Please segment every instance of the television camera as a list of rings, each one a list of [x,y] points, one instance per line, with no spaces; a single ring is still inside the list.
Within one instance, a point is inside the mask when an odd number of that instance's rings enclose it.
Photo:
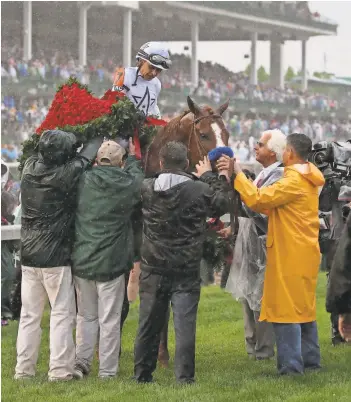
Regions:
[[[325,141],[315,144],[313,149],[309,157],[309,161],[316,165],[322,172],[326,180],[325,184],[319,198],[320,204],[319,210],[323,212],[328,212],[332,210],[333,203],[336,201],[345,202],[345,203],[351,201],[351,140],[344,142],[327,142]]]

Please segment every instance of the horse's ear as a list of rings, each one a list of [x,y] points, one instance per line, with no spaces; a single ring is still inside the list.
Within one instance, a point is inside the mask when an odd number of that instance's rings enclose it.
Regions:
[[[202,114],[201,111],[200,107],[189,97],[191,96],[187,96],[187,103],[190,110],[196,117],[200,116]]]
[[[228,99],[228,101],[222,105],[217,109],[217,113],[221,115],[226,111],[229,105],[230,99]]]

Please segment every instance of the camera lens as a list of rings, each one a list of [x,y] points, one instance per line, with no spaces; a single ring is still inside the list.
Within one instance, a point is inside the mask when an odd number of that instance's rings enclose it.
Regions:
[[[316,152],[315,159],[315,163],[317,166],[323,164],[325,160],[325,153],[323,152],[318,152],[317,154]]]

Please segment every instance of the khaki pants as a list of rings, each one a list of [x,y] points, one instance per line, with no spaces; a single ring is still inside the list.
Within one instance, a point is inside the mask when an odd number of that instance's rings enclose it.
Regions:
[[[242,302],[243,306],[245,339],[247,352],[250,355],[259,359],[269,358],[274,356],[274,350],[275,338],[274,334],[273,325],[267,322],[258,322],[259,318],[260,312],[251,310],[251,308],[246,300]]]
[[[104,282],[97,282],[80,278],[75,276],[74,278],[77,294],[78,313],[77,318],[76,341],[76,358],[78,365],[80,362],[90,369],[93,358],[95,346],[98,340],[98,334],[100,331],[99,340],[99,377],[115,376],[118,370],[119,360],[121,324],[121,315],[125,289],[125,276],[122,275],[112,281]]]
[[[70,267],[36,268],[22,266],[22,286],[21,290],[22,306],[17,341],[17,353],[16,378],[35,375],[35,371],[41,340],[41,321],[47,298],[48,298],[51,306],[50,323],[50,357],[49,378],[66,379],[72,378],[75,359],[75,350],[73,336],[73,320],[75,312],[73,280]]]

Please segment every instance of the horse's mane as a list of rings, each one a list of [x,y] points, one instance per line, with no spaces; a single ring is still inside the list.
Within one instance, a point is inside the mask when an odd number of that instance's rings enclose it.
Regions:
[[[163,133],[162,138],[165,139],[169,137],[169,135],[171,135],[179,130],[181,120],[188,114],[190,113],[190,110],[185,110],[178,116],[170,120],[167,125],[163,127]]]

